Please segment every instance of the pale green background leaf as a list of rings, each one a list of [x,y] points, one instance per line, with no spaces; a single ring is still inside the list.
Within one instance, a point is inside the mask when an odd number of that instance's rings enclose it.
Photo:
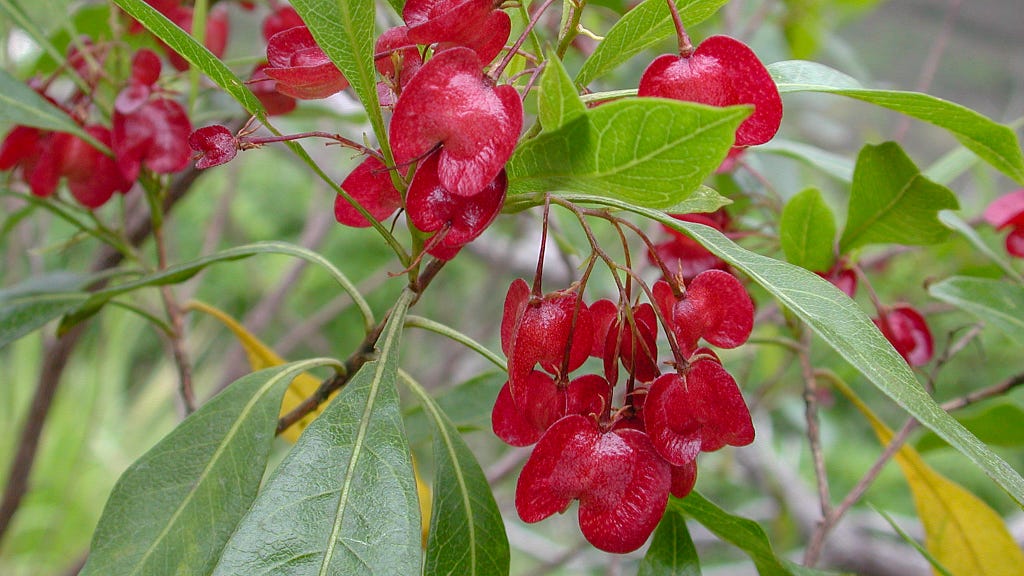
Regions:
[[[990,325],[1000,330],[1018,344],[1024,346],[1024,286],[992,279],[965,277],[952,277],[929,287],[929,293],[934,297],[954,305],[973,314]]]
[[[1024,422],[1024,409],[1014,400],[1001,398],[978,405],[956,414],[956,419],[982,441],[992,446],[1011,447],[1018,448],[1024,446],[1024,426],[1006,425],[1010,423]],[[948,444],[930,430],[914,444],[919,451],[925,451],[948,447]]]
[[[1013,130],[963,106],[924,93],[884,90],[864,89],[852,78],[821,64],[803,61],[783,61],[767,66],[781,93],[805,91],[835,93],[883,107],[935,125],[948,131],[960,142],[984,160],[1017,182],[1024,184],[1024,153]]]
[[[4,70],[0,68],[0,123],[8,123],[73,134],[88,142],[94,147],[106,154],[111,154],[109,149],[90,135],[65,112],[49,102],[26,84],[13,77]]]

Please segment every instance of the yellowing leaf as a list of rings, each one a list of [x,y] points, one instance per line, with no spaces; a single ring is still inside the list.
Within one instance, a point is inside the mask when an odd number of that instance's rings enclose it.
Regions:
[[[932,469],[912,447],[905,445],[896,453],[895,458],[910,486],[919,517],[925,529],[925,546],[935,559],[955,576],[1016,576],[1024,574],[1024,553],[1017,545],[998,513],[970,492]],[[893,437],[892,431],[844,384],[835,382],[838,388],[862,413],[869,420],[882,445],[887,444]]]
[[[413,457],[412,461],[422,521],[422,547],[426,547],[428,540],[432,506],[432,494],[430,486],[421,477],[415,457]]]
[[[214,317],[231,330],[245,350],[252,370],[256,371],[266,368],[286,364],[285,360],[276,354],[273,350],[225,312],[202,302],[193,300],[187,304],[186,309],[199,311]],[[306,372],[297,375],[286,390],[280,412],[282,416],[288,413],[318,388],[321,380]],[[281,436],[290,442],[295,442],[301,433],[322,410],[326,403],[282,432]]]

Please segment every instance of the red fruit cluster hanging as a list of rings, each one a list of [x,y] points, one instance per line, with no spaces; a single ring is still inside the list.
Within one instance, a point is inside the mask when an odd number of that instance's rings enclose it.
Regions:
[[[504,168],[517,143],[524,117],[519,93],[510,85],[499,85],[483,70],[502,51],[510,31],[510,18],[490,1],[420,1],[408,1],[403,12],[407,25],[385,31],[376,42],[375,64],[383,79],[378,88],[382,105],[394,107],[388,136],[397,166],[414,166],[404,196],[394,185],[390,172],[378,158],[369,157],[347,177],[340,187],[378,221],[387,218],[403,206],[417,230],[431,235],[424,251],[441,260],[452,259],[462,247],[480,235],[497,216],[503,206],[508,183]],[[345,196],[339,195],[334,208],[338,223],[354,226],[370,225],[362,215]],[[424,59],[420,46],[427,46],[428,59]]]
[[[62,110],[90,136],[110,151],[101,150],[77,135],[22,126],[13,127],[0,145],[0,170],[18,170],[34,195],[44,197],[54,195],[62,179],[77,202],[91,210],[102,206],[116,194],[129,192],[143,168],[156,175],[179,172],[187,166],[190,154],[187,141],[192,128],[187,114],[170,91],[160,85],[162,66],[160,59],[154,52],[144,49],[137,52],[132,61],[131,73],[120,89],[114,102],[110,128],[96,122],[93,118],[101,116],[92,99],[100,81],[108,78],[105,66],[110,46],[83,40],[82,44],[89,57],[76,47],[70,51],[68,62],[88,89],[76,91],[60,103],[48,96],[47,91],[55,77],[35,84],[37,91]]]
[[[587,305],[578,286],[543,295],[517,279],[507,293],[501,327],[502,348],[508,358],[509,378],[499,394],[491,416],[494,432],[512,446],[536,445],[521,474],[516,491],[516,506],[522,520],[535,523],[557,512],[564,512],[574,499],[579,501],[579,524],[586,539],[601,550],[620,553],[636,549],[646,541],[665,511],[669,494],[684,497],[696,482],[696,461],[699,453],[752,443],[754,434],[750,415],[737,384],[710,349],[697,346],[701,340],[723,348],[736,348],[748,339],[753,323],[753,303],[738,279],[722,270],[707,270],[685,285],[659,281],[649,291],[651,302],[629,304],[602,299]],[[671,360],[659,362],[658,337],[660,324],[672,349]],[[574,375],[590,356],[601,361],[601,372]],[[620,366],[626,373],[620,388]]]

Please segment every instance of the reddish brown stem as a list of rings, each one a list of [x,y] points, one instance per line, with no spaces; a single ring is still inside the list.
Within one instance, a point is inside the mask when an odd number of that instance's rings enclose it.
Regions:
[[[684,58],[689,57],[696,51],[686,31],[677,8],[672,0],[666,0],[674,25],[676,29],[680,56]]]

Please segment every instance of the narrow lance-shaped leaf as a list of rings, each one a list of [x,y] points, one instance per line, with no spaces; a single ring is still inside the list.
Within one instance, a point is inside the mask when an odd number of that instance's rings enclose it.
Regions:
[[[949,236],[949,229],[938,220],[938,211],[945,209],[958,209],[959,205],[955,196],[949,189],[925,178],[897,143],[889,142],[877,146],[867,145],[860,151],[855,169],[849,201],[847,221],[840,243],[840,251],[844,253],[861,246],[874,243],[896,243],[908,245],[925,245],[941,242]]]
[[[281,397],[288,384],[297,373],[327,364],[341,365],[334,360],[314,359],[257,372],[238,380],[187,418],[166,437],[128,468],[115,486],[94,534],[90,556],[82,572],[82,576],[158,576],[166,574],[208,574],[219,556],[222,548],[251,504],[263,475],[274,434]]]
[[[500,513],[483,470],[451,421],[434,400],[422,387],[404,373],[403,379],[411,391],[416,395],[433,425],[434,482],[433,505],[426,553],[424,574],[428,576],[448,574],[491,576],[509,574],[510,556],[508,543]]]
[[[645,49],[660,42],[674,33],[674,26],[665,0],[645,0],[620,18],[585,62],[576,77],[576,83],[581,86],[585,86],[595,79],[609,72]],[[686,27],[693,27],[715,14],[720,7],[726,4],[729,0],[676,0],[676,6]]]
[[[953,574],[971,574],[991,576],[1014,576],[1024,573],[1024,554],[1007,529],[1001,517],[980,499],[967,490],[932,469],[913,448],[904,444],[894,456],[909,484],[919,517],[924,527],[926,549]],[[891,441],[893,433],[847,385],[836,382],[840,392],[850,400],[869,422],[883,445]]]
[[[12,342],[40,328],[77,307],[89,297],[89,293],[76,291],[88,284],[88,279],[74,275],[62,273],[57,273],[25,281],[0,291],[0,349]]]
[[[929,293],[934,297],[954,305],[973,314],[984,321],[1000,330],[1018,344],[1024,346],[1024,286],[992,279],[963,277],[952,277],[930,286]]]
[[[541,135],[521,145],[507,165],[510,183],[510,202],[516,194],[553,190],[570,190],[594,195],[625,199],[639,205],[664,208],[685,200],[720,164],[732,146],[736,128],[749,115],[750,107],[715,108],[692,103],[650,98],[636,98],[609,103],[588,111],[559,130]]]
[[[142,24],[187,61],[205,74],[216,84],[223,89],[231,96],[249,113],[265,120],[265,111],[259,100],[225,64],[191,36],[143,0],[114,0],[115,4]]]
[[[660,212],[632,205],[618,200],[566,195],[568,199],[581,202],[589,201],[630,211],[662,223],[695,239],[713,253],[746,274],[763,287],[810,327],[828,344],[881,391],[923,424],[934,431],[992,478],[1020,505],[1024,505],[1024,478],[942,409],[917,381],[906,362],[885,339],[864,312],[842,292],[815,274],[794,266],[744,249],[710,227],[676,220]]]
[[[783,210],[780,222],[780,240],[787,260],[794,264],[813,271],[824,271],[829,269],[833,262],[833,248],[836,231],[835,220],[831,210],[823,199],[819,190],[811,188],[801,192],[789,200]]]
[[[823,572],[799,566],[778,557],[771,545],[764,531],[759,524],[753,521],[727,512],[705,498],[699,492],[693,491],[685,499],[670,498],[669,509],[677,510],[693,518],[720,538],[734,545],[745,552],[752,560],[761,576],[809,576],[816,575],[825,576]]]
[[[1013,266],[1004,255],[993,250],[981,237],[978,232],[954,212],[949,210],[944,210],[939,213],[939,220],[948,227],[966,238],[978,252],[996,264],[1011,278],[1024,285],[1024,277]]]
[[[701,576],[700,564],[697,552],[689,533],[684,516],[678,508],[670,507],[666,511],[655,532],[649,548],[640,563],[637,576]]]
[[[309,425],[285,459],[266,481],[265,486],[229,541],[213,574],[217,576],[267,574],[278,576],[305,576],[309,574],[411,575],[419,573],[421,561],[421,534],[419,506],[411,459],[402,423],[395,385],[402,328],[412,293],[405,290],[394,307],[377,343],[378,359],[364,364],[321,415]]]
[[[373,326],[373,315],[368,305],[348,278],[331,263],[322,256],[303,247],[283,242],[269,241],[250,244],[228,249],[181,264],[171,266],[161,271],[93,293],[84,303],[63,319],[60,329],[65,330],[97,313],[107,302],[118,296],[141,288],[176,284],[187,280],[212,264],[247,258],[257,254],[285,254],[298,257],[320,266],[329,272],[334,280],[348,293],[362,313],[366,326]]]
[[[1019,183],[1024,184],[1024,153],[1013,130],[963,106],[924,93],[867,89],[862,87],[852,78],[821,64],[804,61],[785,61],[770,64],[767,68],[775,79],[780,93],[807,91],[834,93],[877,105],[935,125],[948,131],[962,144],[988,163]]]
[[[8,123],[74,134],[105,154],[112,155],[111,150],[89,134],[65,112],[47,100],[27,85],[13,77],[4,70],[0,68],[0,123]]]
[[[558,129],[585,113],[586,109],[572,80],[566,71],[560,59],[553,54],[549,54],[546,67],[541,77],[538,101],[538,114],[540,123],[544,130],[550,132]]]

